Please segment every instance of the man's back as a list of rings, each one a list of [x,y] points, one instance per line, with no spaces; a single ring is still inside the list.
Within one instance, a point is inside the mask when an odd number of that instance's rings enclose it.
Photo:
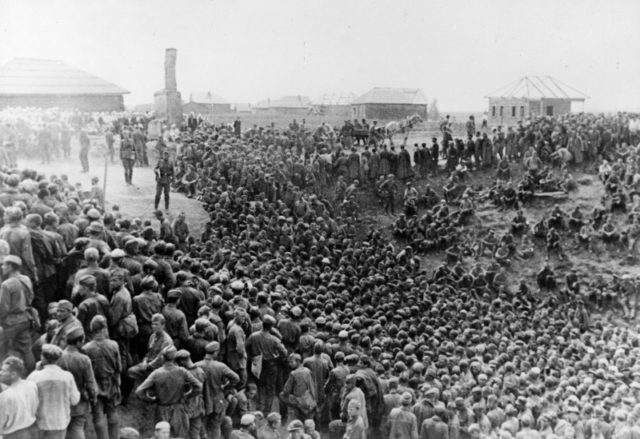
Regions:
[[[70,410],[71,406],[77,404],[80,400],[80,394],[76,385],[72,374],[63,370],[58,365],[45,365],[41,370],[37,370],[31,373],[27,379],[37,385],[40,399],[40,403],[38,408],[37,423],[38,428],[42,430],[62,430],[66,429],[70,420]]]

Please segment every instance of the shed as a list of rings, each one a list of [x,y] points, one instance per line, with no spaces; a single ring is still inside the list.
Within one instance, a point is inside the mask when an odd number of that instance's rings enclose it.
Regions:
[[[360,119],[364,118],[369,119],[392,120],[400,119],[416,113],[426,120],[427,116],[427,98],[421,89],[417,88],[398,88],[376,87],[354,100],[351,105],[353,118]]]
[[[22,58],[17,58],[0,67],[0,108],[11,107],[39,107],[44,108],[55,107],[73,109],[84,111],[119,111],[124,110],[123,95],[130,92],[110,82],[57,60]]]
[[[550,76],[526,76],[513,83],[507,85],[491,93],[487,97],[489,101],[489,120],[491,124],[508,125],[513,125],[526,118],[540,116],[555,116],[567,114],[572,111],[572,102],[583,102],[589,97],[584,93]]]
[[[269,99],[259,102],[255,107],[256,111],[260,113],[299,116],[308,115],[312,107],[312,104],[310,98],[306,96],[296,95],[298,96],[285,96],[279,99],[273,100]]]
[[[231,112],[231,104],[217,94],[210,92],[195,92],[190,94],[189,101],[183,104],[183,111],[185,114],[193,112],[197,114],[229,113]]]

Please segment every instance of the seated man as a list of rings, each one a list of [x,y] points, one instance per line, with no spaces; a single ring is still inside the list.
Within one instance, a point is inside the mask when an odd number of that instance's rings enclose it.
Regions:
[[[586,245],[588,251],[592,250],[591,246],[593,237],[595,235],[595,231],[590,220],[586,220],[584,224],[580,229],[576,236],[578,243],[578,247],[582,245]]]
[[[538,286],[542,289],[554,289],[556,286],[555,274],[551,268],[548,262],[546,262],[542,269],[538,272],[536,278]]]
[[[547,227],[546,220],[543,216],[539,222],[534,225],[534,231],[533,229],[534,235],[535,237],[541,239],[546,239],[548,229]]]
[[[498,264],[502,265],[500,266],[505,266],[510,264],[510,260],[509,258],[510,252],[508,247],[506,243],[503,242],[496,250],[494,253],[494,258]]]
[[[497,178],[502,180],[507,181],[511,180],[511,173],[509,163],[506,157],[503,157],[498,164],[497,171]]]
[[[407,233],[408,227],[408,226],[405,214],[400,214],[398,218],[395,222],[393,226],[393,234],[397,236],[403,236]]]
[[[611,173],[612,168],[607,160],[603,160],[603,163],[599,166],[598,171],[598,175],[601,181],[604,183],[608,180]]]
[[[430,209],[439,203],[440,199],[436,192],[428,185],[427,185],[425,189],[425,194],[421,197],[420,202],[425,208]]]
[[[518,235],[524,233],[528,230],[528,226],[526,218],[522,210],[518,210],[516,216],[512,219],[511,224],[511,229],[513,234]]]
[[[565,169],[563,172],[561,180],[559,184],[560,189],[566,193],[568,193],[577,189],[577,185],[571,174]]]
[[[579,207],[580,206],[576,206],[574,210],[572,212],[569,219],[569,227],[572,231],[576,231],[580,229],[584,223],[583,213],[581,211]]]
[[[610,244],[615,243],[619,240],[620,236],[615,225],[613,224],[610,215],[606,221],[602,228],[601,237],[605,244]]]
[[[520,202],[525,203],[531,201],[533,198],[533,186],[530,181],[526,179],[522,179],[518,184],[517,188],[518,198]]]
[[[562,257],[562,250],[560,244],[560,237],[558,233],[555,228],[551,227],[550,226],[546,240],[547,254],[548,258],[551,254],[553,252],[557,253],[559,257]]]
[[[491,252],[492,256],[498,244],[498,240],[493,229],[490,229],[488,233],[484,238],[480,240],[479,244],[478,255],[476,256],[483,256],[487,248]]]
[[[517,193],[510,182],[503,188],[502,194],[502,200],[501,205],[507,208],[511,207],[512,208],[517,209],[518,207]]]
[[[468,217],[473,215],[475,211],[475,207],[473,201],[465,191],[462,197],[460,204],[460,219],[462,220]]]
[[[551,213],[549,218],[548,223],[549,228],[554,228],[561,231],[564,227],[564,219],[565,213],[558,207],[560,206],[556,204],[553,209]]]
[[[522,238],[519,255],[525,259],[529,259],[534,255],[535,251],[535,246],[526,233]]]

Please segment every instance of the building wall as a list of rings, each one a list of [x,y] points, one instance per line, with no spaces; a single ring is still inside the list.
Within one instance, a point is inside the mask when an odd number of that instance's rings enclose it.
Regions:
[[[197,114],[210,114],[227,113],[231,112],[231,104],[207,104],[192,102],[187,103],[183,104],[183,112],[186,114],[193,112]]]
[[[4,96],[0,95],[0,108],[13,107],[30,107],[47,108],[56,107],[68,109],[75,109],[83,111],[120,111],[124,110],[123,95],[8,95]]]
[[[305,108],[297,108],[275,107],[270,107],[268,108],[256,108],[256,113],[267,115],[271,115],[275,116],[279,115],[294,116],[299,116],[303,117],[309,115],[309,109]]]
[[[542,99],[542,107],[540,100],[535,100],[512,98],[489,98],[489,110],[488,108],[489,122],[493,125],[502,125],[507,126],[512,125],[516,125],[518,121],[528,117],[547,116],[547,106],[553,107],[553,116],[567,114],[571,112],[571,101],[566,99]],[[515,117],[514,114],[514,107],[515,109]]]
[[[397,120],[411,115],[417,112],[425,121],[427,118],[427,105],[401,104],[375,104],[370,103],[366,104],[358,104],[352,105],[352,113],[351,118],[355,118],[360,119],[364,118],[368,119],[387,120]]]

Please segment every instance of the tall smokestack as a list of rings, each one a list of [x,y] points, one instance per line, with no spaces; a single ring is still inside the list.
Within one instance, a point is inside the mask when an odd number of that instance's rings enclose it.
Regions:
[[[165,90],[173,91],[177,91],[176,68],[177,50],[174,48],[167,48],[165,54]]]

